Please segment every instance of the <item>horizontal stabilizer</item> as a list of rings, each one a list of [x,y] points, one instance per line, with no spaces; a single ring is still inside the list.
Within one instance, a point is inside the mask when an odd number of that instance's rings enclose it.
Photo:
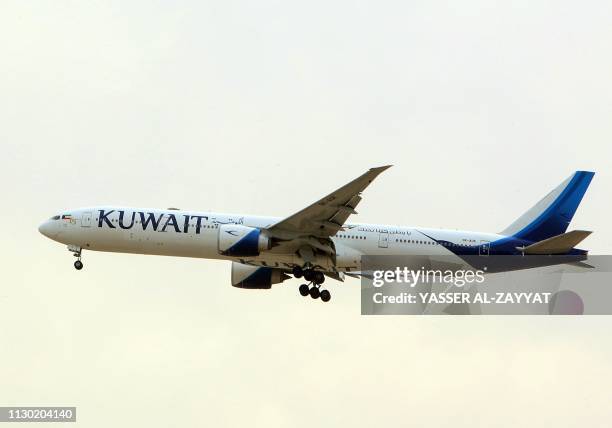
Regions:
[[[595,266],[588,264],[584,262],[575,262],[571,263],[568,263],[568,266],[569,265],[582,268],[593,269],[595,268]]]
[[[565,254],[572,250],[577,245],[592,233],[591,231],[587,231],[575,230],[545,239],[526,247],[517,248],[525,254],[542,255],[552,255]]]

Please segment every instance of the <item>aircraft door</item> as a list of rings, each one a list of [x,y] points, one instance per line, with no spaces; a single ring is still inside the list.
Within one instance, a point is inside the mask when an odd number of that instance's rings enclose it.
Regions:
[[[380,248],[388,248],[389,236],[389,235],[388,231],[381,231],[379,235],[379,239],[378,246]]]
[[[490,250],[490,242],[488,241],[481,241],[479,248],[479,255],[482,256],[489,256]]]
[[[91,227],[92,212],[85,212],[82,214],[81,221],[81,226],[84,227]]]

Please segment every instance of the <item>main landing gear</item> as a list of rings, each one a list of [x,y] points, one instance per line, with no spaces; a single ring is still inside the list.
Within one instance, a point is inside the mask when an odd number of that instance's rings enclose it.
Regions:
[[[301,284],[299,288],[299,293],[305,297],[310,295],[312,299],[316,299],[320,298],[323,302],[328,302],[331,298],[331,293],[325,289],[321,290],[321,286],[325,280],[325,276],[322,272],[309,269],[303,269],[298,266],[293,269],[293,273],[294,277],[299,278],[303,277],[308,283]]]
[[[76,270],[80,270],[83,268],[83,264],[81,260],[81,254],[82,250],[80,247],[72,246],[68,246],[69,251],[71,251],[76,258],[77,256],[77,260],[74,262],[74,266]]]

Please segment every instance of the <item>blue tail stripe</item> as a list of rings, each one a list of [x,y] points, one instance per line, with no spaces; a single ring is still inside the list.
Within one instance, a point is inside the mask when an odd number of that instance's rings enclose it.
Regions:
[[[594,172],[584,171],[577,171],[570,182],[558,197],[552,202],[548,208],[533,221],[518,232],[512,235],[516,238],[528,241],[535,242],[564,233],[567,229],[594,175]]]

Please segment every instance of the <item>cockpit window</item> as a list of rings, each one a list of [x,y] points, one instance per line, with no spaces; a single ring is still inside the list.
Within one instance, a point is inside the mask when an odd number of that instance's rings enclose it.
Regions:
[[[51,217],[50,220],[59,220],[60,218],[60,216],[58,215],[54,215],[56,216]]]

